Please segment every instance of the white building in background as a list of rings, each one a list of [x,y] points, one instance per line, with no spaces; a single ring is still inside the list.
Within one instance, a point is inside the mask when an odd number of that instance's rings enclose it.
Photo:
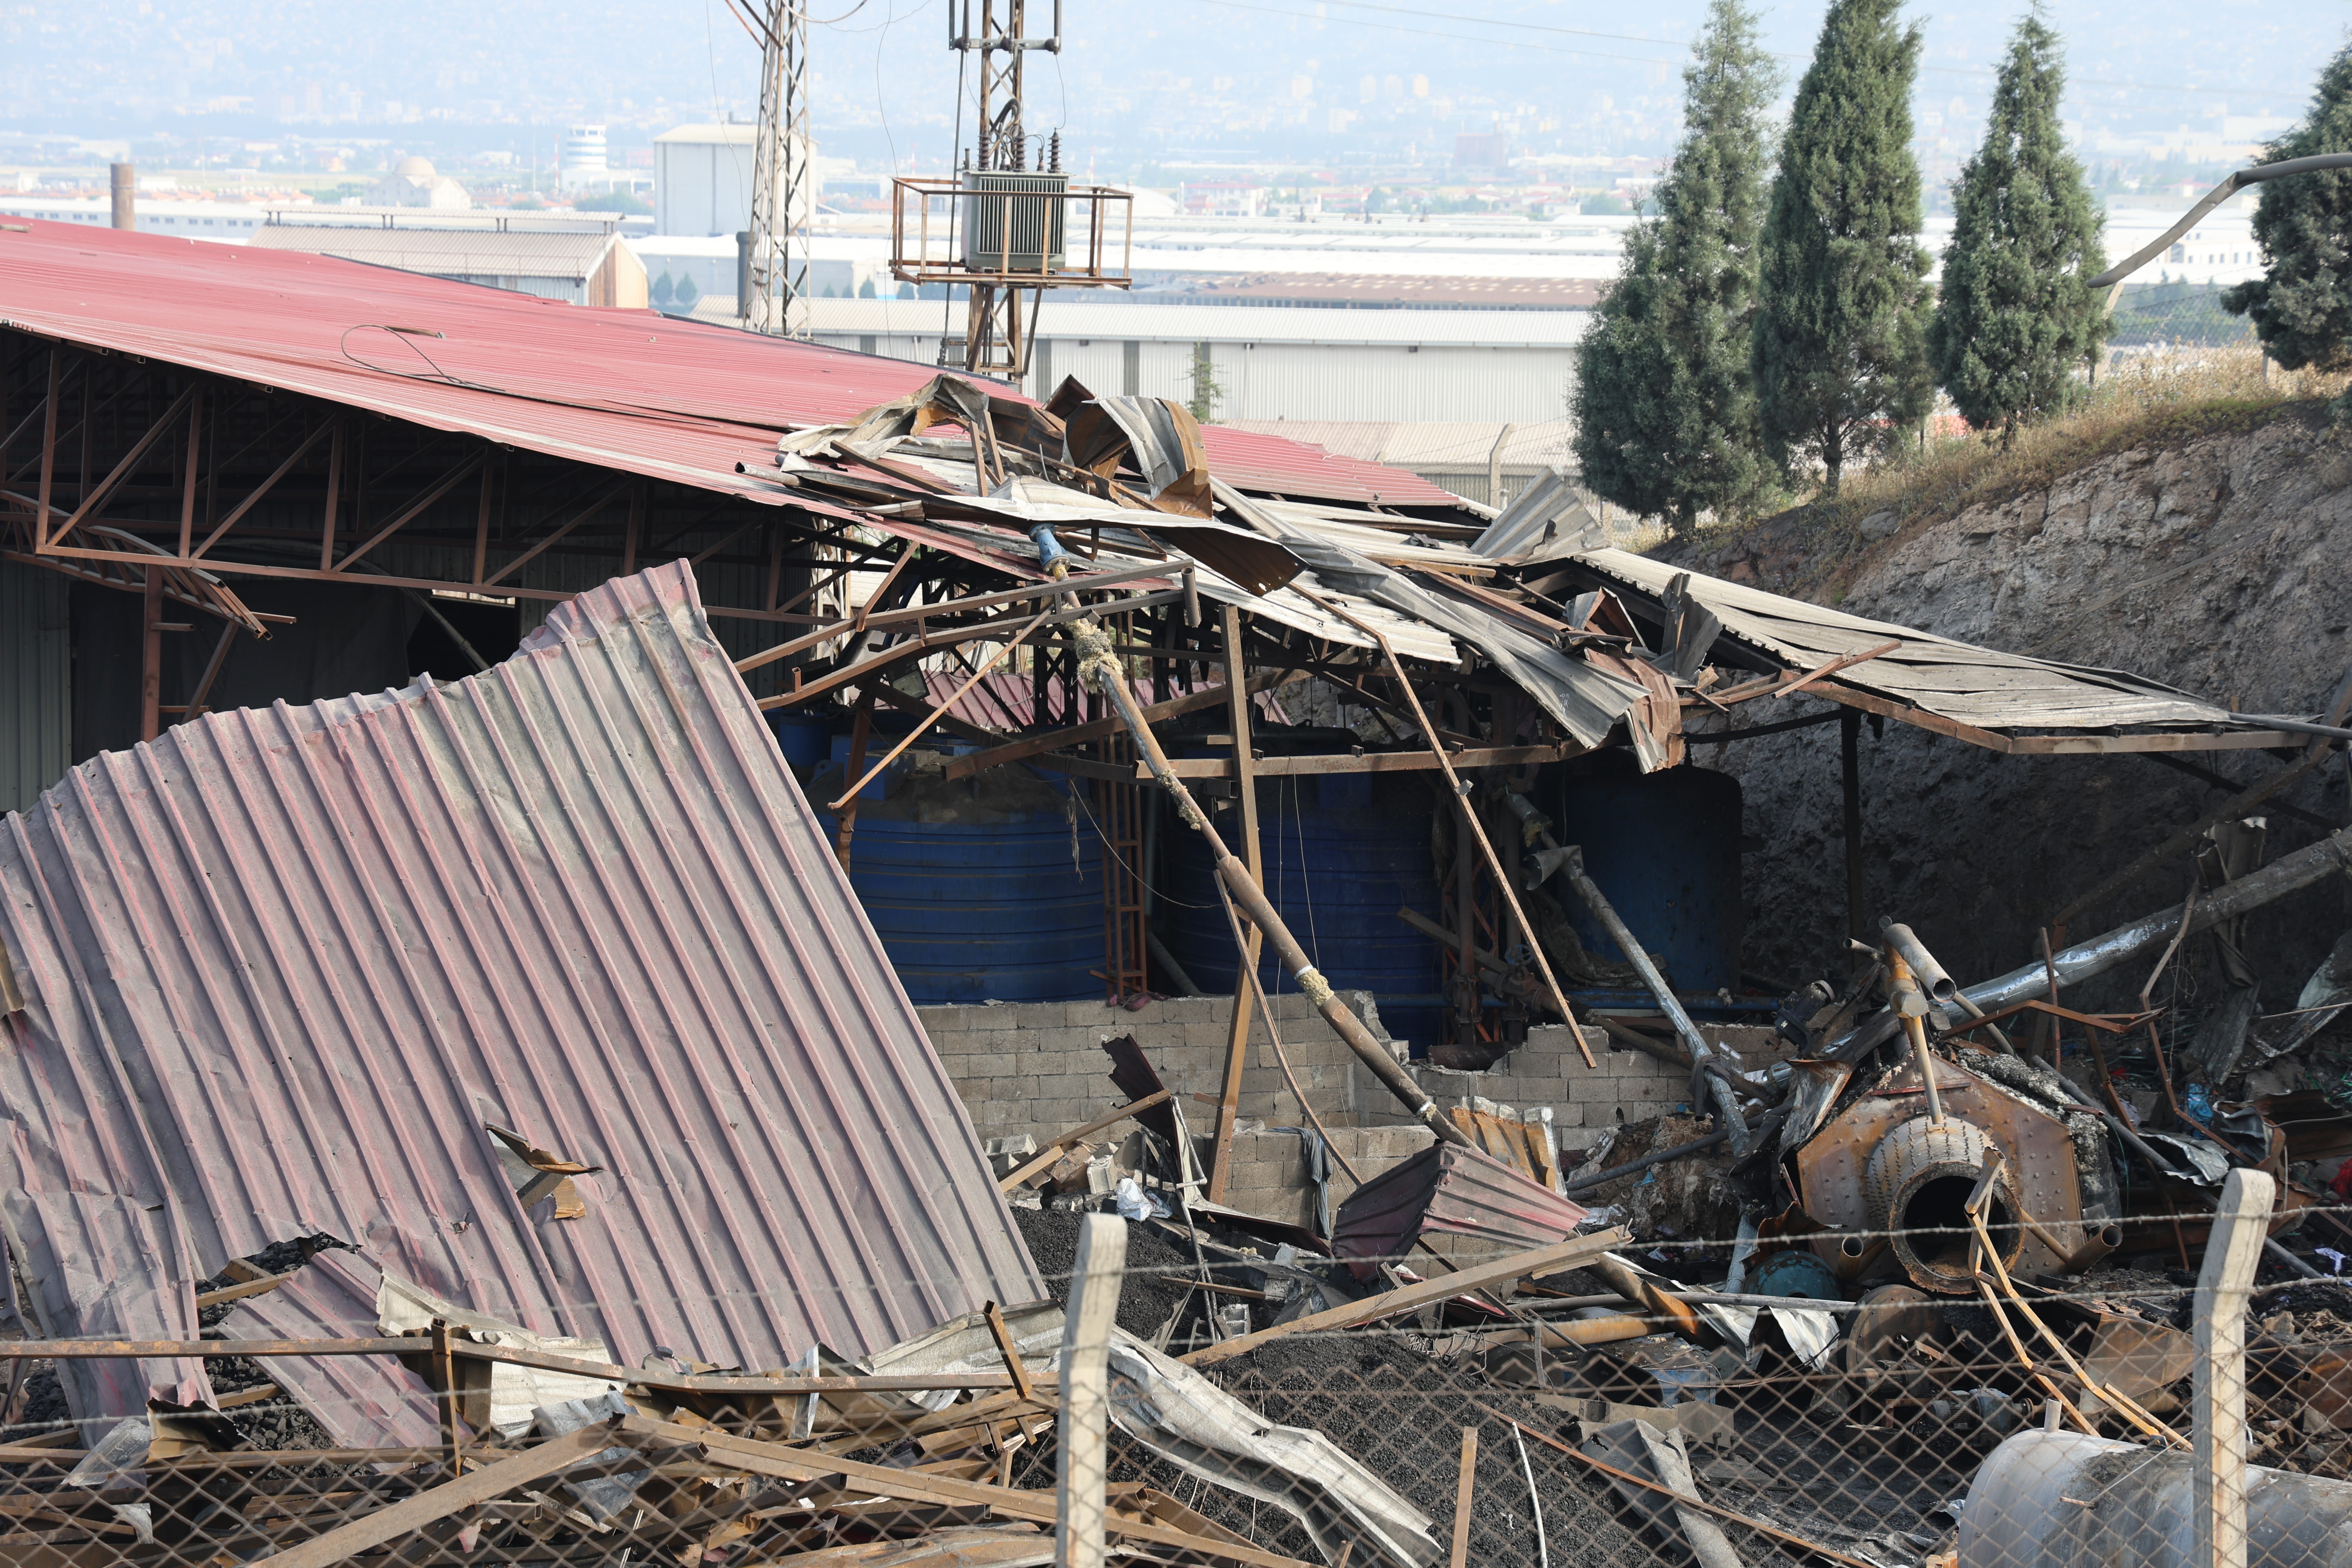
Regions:
[[[1044,396],[1069,374],[1097,393],[1159,396],[1191,402],[1203,379],[1213,384],[1215,421],[1265,428],[1276,420],[1548,426],[1567,416],[1576,344],[1591,318],[1582,310],[1372,310],[1095,302],[1057,304],[1049,300],[1034,327],[1029,391]],[[829,344],[920,363],[938,364],[943,331],[960,352],[964,330],[961,302],[817,298],[809,304],[814,337]],[[1485,454],[1452,459],[1484,469]]]
[[[562,188],[569,190],[583,186],[602,186],[606,183],[610,170],[605,125],[599,124],[568,126],[562,143],[560,178]]]
[[[680,237],[730,237],[749,228],[757,134],[755,124],[730,123],[681,125],[655,137],[656,234]],[[791,208],[803,221],[813,208],[815,177],[814,144],[803,138],[798,165],[800,188]]]
[[[457,180],[438,174],[431,162],[418,155],[402,159],[390,174],[370,185],[364,199],[367,205],[392,207],[422,207],[438,210],[464,210],[472,207],[472,198]]]

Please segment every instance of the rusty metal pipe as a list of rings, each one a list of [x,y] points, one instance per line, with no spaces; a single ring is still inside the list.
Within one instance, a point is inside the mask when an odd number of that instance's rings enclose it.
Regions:
[[[1604,1253],[1582,1265],[1627,1300],[1650,1314],[1665,1320],[1686,1339],[1702,1342],[1706,1337],[1697,1315],[1689,1305],[1643,1276],[1640,1270],[1611,1254]]]
[[[1328,1025],[1412,1114],[1444,1141],[1474,1149],[1477,1147],[1337,996],[1243,863],[1224,844],[1172,768],[1135,702],[1107,635],[1090,618],[1070,622],[1071,636],[1081,650],[1080,671],[1118,710],[1155,780],[1169,793],[1186,824],[1202,834],[1219,875],[1240,909],[1255,924]]]
[[[1641,944],[1587,872],[1580,847],[1571,846],[1560,871],[1624,953],[1686,1045],[1697,1069],[1703,1071],[1715,1053]],[[1730,1131],[1735,1155],[1746,1155],[1751,1137],[1735,1091],[1721,1075],[1706,1073],[1708,1089],[1724,1126]]]
[[[1932,1121],[1939,1126],[1945,1119],[1932,1057],[1928,1047],[1923,1016],[1927,1003],[1916,980],[1907,961],[1892,941],[1885,951],[1890,1000],[1911,1042]]]
[[[1891,917],[1883,917],[1880,925],[1883,940],[1907,965],[1920,988],[1937,1007],[1949,1007],[1954,1004],[1959,988],[1908,925],[1894,921]]]
[[[2185,922],[2181,907],[2170,907],[2056,952],[2052,964],[2061,986],[2078,984],[2170,938],[2177,929],[2192,935],[2267,904],[2335,873],[2352,869],[2352,827],[2347,827],[2197,900]],[[1991,1011],[2044,991],[2050,978],[2043,963],[2038,960],[1999,977],[1965,988],[1966,996]]]

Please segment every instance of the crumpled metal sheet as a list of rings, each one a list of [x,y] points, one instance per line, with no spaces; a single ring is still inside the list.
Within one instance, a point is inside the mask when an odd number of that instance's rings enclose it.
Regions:
[[[1332,542],[1286,523],[1222,481],[1214,483],[1216,500],[1279,542],[1307,565],[1319,585],[1371,602],[1477,647],[1582,746],[1600,747],[1613,725],[1649,695],[1643,685],[1609,675],[1519,629],[1487,610],[1427,589],[1410,578]]]
[[[1424,1568],[1440,1557],[1429,1518],[1319,1432],[1273,1425],[1206,1376],[1116,1328],[1109,1356],[1113,1421],[1120,1430],[1201,1479],[1286,1510],[1300,1520],[1328,1562],[1385,1563],[1402,1568]],[[1002,1354],[985,1321],[976,1313],[866,1358],[868,1372],[898,1375],[1002,1370]],[[1034,1373],[1047,1374],[1057,1363],[1064,1324],[1063,1308],[1053,1301],[1008,1308],[1003,1315],[1016,1352]]]
[[[630,1363],[658,1343],[717,1364],[785,1365],[817,1338],[850,1352],[887,1344],[982,1301],[1035,1296],[1040,1285],[959,1100],[764,722],[706,622],[683,561],[605,584],[560,606],[511,659],[466,681],[206,717],[76,768],[31,811],[0,819],[0,939],[27,1006],[0,1021],[0,1204],[53,1332],[79,1337],[194,1339],[194,1282],[278,1240],[324,1232],[442,1299],[541,1335],[600,1339]],[[66,1364],[68,1401],[83,1419],[209,1398],[201,1366],[79,1359]],[[586,1213],[558,1220],[551,1197],[526,1212],[490,1124],[596,1172],[571,1176]]]

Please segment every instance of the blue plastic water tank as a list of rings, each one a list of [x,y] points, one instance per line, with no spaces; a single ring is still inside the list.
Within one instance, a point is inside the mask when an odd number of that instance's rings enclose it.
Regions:
[[[1555,795],[1556,836],[1562,844],[1580,844],[1591,877],[1644,948],[1659,957],[1669,980],[1677,992],[1707,992],[1737,985],[1743,921],[1740,855],[1742,798],[1738,782],[1729,775],[1685,764],[1643,775],[1606,753],[1592,760],[1601,770],[1570,774]],[[1599,957],[1622,962],[1622,952],[1563,879],[1549,886],[1589,952]]]
[[[782,710],[772,716],[771,722],[787,763],[797,769],[814,769],[827,760],[830,750],[829,720],[824,713]]]
[[[939,775],[937,757],[910,752],[918,761],[879,803],[861,799],[852,840],[850,882],[907,992],[917,1005],[1064,1000],[1102,996],[1105,945],[1101,842],[1081,821],[1074,865],[1072,829],[1055,788],[1019,768],[997,769],[971,780],[947,781]],[[825,815],[828,837],[836,830],[834,817]]]
[[[1425,784],[1365,773],[1263,780],[1258,785],[1260,845],[1267,892],[1286,923],[1332,986],[1399,998],[1398,1008],[1382,1000],[1381,1019],[1391,1035],[1427,1044],[1401,1007],[1404,997],[1427,1005],[1439,985],[1436,945],[1396,917],[1401,905],[1434,914],[1439,901],[1430,861],[1431,795]],[[1155,927],[1195,983],[1213,992],[1231,992],[1238,978],[1238,957],[1201,835],[1174,826],[1167,902],[1155,913]],[[1260,978],[1269,994],[1297,990],[1269,948],[1262,958]],[[1220,833],[1230,837],[1238,817],[1229,811],[1219,816]]]

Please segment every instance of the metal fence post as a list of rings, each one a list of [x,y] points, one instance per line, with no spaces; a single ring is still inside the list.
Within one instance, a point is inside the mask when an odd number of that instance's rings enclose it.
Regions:
[[[1083,1217],[1066,1310],[1060,1358],[1062,1394],[1058,1436],[1059,1459],[1056,1568],[1102,1568],[1106,1562],[1108,1398],[1108,1353],[1122,1282],[1127,1247],[1126,1222],[1114,1215],[1094,1214]]]
[[[2228,1174],[2215,1215],[2194,1300],[2193,1443],[2195,1475],[2194,1540],[2196,1568],[2246,1568],[2246,1452],[2245,1314],[2255,1273],[2262,1257],[2275,1192],[2273,1178],[2256,1170],[2238,1169]]]

